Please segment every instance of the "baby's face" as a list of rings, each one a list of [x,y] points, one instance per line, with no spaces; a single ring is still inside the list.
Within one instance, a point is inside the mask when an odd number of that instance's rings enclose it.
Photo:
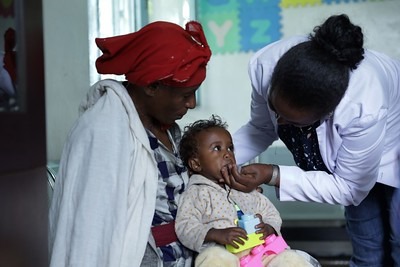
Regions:
[[[195,171],[210,179],[210,180],[217,181],[222,178],[221,171],[226,165],[236,163],[232,138],[229,132],[223,128],[217,127],[213,127],[202,132],[198,134],[197,138],[198,144],[198,157],[199,169]]]

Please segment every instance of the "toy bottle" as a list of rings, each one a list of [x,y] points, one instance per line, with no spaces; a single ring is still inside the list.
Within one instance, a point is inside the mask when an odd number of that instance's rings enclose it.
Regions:
[[[256,230],[255,226],[259,224],[260,223],[260,219],[254,215],[252,214],[243,214],[239,220],[238,221],[238,226],[246,230],[247,234],[250,234],[255,232]]]
[[[248,239],[242,241],[246,242],[242,245],[239,245],[239,248],[234,248],[234,247],[230,245],[226,245],[226,249],[231,252],[233,253],[237,253],[247,249],[250,249],[254,247],[263,243],[264,243],[264,240],[260,240],[261,235],[263,234],[258,234],[257,235],[255,226],[259,224],[260,223],[260,219],[256,216],[252,214],[243,214],[239,219],[237,222],[238,227],[240,227],[246,230],[247,235]]]

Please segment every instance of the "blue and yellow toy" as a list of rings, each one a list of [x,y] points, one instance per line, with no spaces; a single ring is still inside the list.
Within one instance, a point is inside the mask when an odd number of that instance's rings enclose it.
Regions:
[[[245,242],[243,245],[239,244],[239,248],[235,248],[231,245],[226,245],[226,248],[229,252],[234,253],[238,253],[247,249],[249,249],[264,243],[263,239],[259,240],[262,235],[260,232],[259,234],[255,233],[257,229],[254,227],[260,223],[260,219],[256,216],[252,214],[241,214],[236,222],[237,226],[243,228],[247,233],[248,240],[242,240]],[[240,214],[238,210],[238,215]]]

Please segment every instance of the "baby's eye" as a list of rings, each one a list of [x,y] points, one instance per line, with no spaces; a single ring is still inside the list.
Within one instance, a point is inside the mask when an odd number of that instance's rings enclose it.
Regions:
[[[220,151],[221,150],[221,146],[218,145],[214,147],[213,150],[216,151]]]
[[[229,146],[228,149],[229,151],[234,152],[234,146],[232,145],[233,146]]]

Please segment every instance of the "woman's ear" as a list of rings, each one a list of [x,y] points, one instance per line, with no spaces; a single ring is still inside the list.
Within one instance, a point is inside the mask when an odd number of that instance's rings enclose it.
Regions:
[[[201,171],[201,165],[198,159],[199,158],[191,158],[190,160],[189,158],[188,164],[191,169],[195,172],[197,172],[197,173]]]
[[[157,82],[154,83],[147,86],[144,86],[144,90],[145,94],[149,96],[153,96],[155,95],[157,90],[159,87],[159,83]]]

